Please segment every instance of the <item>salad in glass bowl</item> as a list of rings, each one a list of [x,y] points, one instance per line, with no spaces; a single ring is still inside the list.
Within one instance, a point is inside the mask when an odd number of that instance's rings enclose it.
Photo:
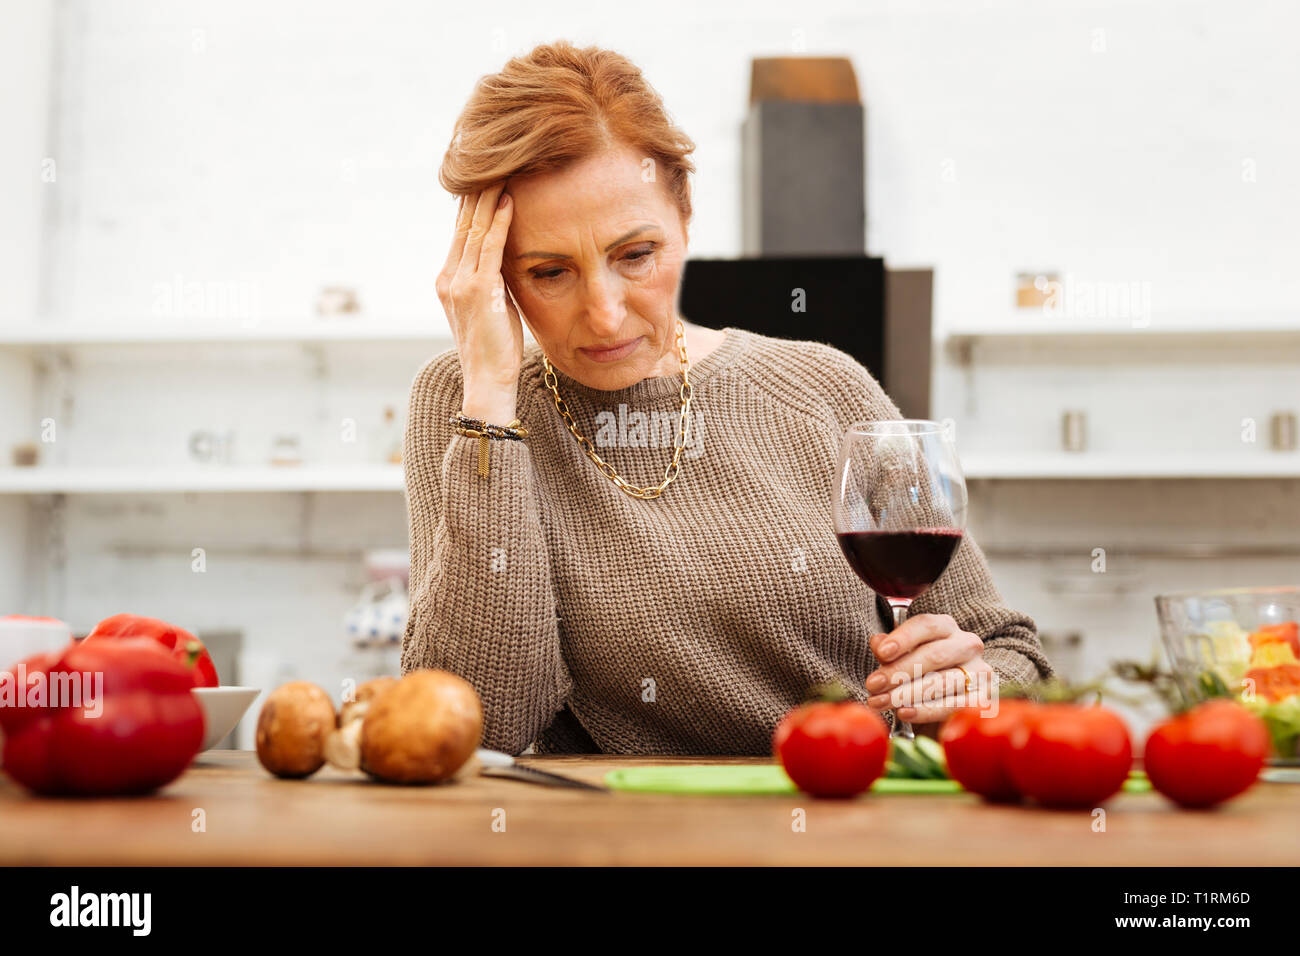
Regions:
[[[1266,721],[1273,745],[1272,765],[1300,766],[1300,587],[1262,587],[1174,593],[1155,597],[1163,644],[1183,694],[1192,699],[1227,693]]]

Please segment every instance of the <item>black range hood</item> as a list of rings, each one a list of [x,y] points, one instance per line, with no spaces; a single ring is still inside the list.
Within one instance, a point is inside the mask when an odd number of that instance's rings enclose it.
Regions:
[[[745,255],[738,259],[694,259],[687,261],[680,294],[679,310],[693,321],[710,328],[733,326],[776,337],[822,341],[850,353],[874,375],[907,418],[930,418],[931,322],[931,270],[888,270],[883,259],[865,253],[865,113],[850,60],[834,57],[755,58],[752,65],[750,107],[742,132],[742,227]]]

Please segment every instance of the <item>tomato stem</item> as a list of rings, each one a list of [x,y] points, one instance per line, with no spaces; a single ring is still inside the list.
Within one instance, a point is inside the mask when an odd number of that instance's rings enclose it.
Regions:
[[[1208,670],[1199,673],[1194,688],[1188,690],[1173,672],[1161,668],[1156,661],[1146,665],[1130,660],[1114,661],[1112,665],[1115,674],[1123,680],[1147,685],[1162,701],[1171,715],[1180,714],[1211,698],[1233,696],[1217,673]]]

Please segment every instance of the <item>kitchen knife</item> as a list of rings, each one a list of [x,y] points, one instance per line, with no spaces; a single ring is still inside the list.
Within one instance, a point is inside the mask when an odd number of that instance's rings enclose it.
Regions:
[[[480,763],[480,775],[508,778],[541,785],[572,788],[608,793],[608,788],[518,764],[515,758],[506,753],[480,748],[474,753]]]

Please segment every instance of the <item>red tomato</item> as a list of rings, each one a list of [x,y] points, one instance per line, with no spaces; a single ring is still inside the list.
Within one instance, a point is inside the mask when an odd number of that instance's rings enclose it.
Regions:
[[[1008,773],[1006,763],[1009,751],[1011,734],[1036,708],[1036,703],[1028,700],[1010,698],[998,701],[997,715],[988,716],[988,711],[978,707],[964,707],[953,713],[944,723],[938,738],[943,746],[949,774],[966,789],[991,801],[1016,801],[1021,796]]]
[[[174,658],[186,666],[192,675],[195,687],[217,687],[220,683],[216,669],[209,653],[201,642],[191,633],[162,620],[129,614],[118,614],[100,621],[84,640],[95,641],[106,638],[148,637],[170,650]]]
[[[1144,754],[1144,768],[1154,788],[1181,806],[1196,808],[1212,806],[1244,792],[1254,783],[1270,751],[1270,739],[1267,727],[1261,719],[1232,700],[1214,699],[1201,704],[1158,725],[1147,739]]]
[[[1052,703],[1038,706],[1011,734],[1007,766],[1010,777],[1021,794],[1045,806],[1058,807],[1094,807],[1118,791],[1126,779],[1132,764],[1132,747],[1127,725],[1115,712],[1101,706]]]
[[[63,651],[33,656],[14,668],[24,678],[17,690],[24,695],[25,706],[0,706],[0,728],[4,731],[3,762],[5,772],[28,789],[41,794],[92,795],[138,794],[153,791],[172,781],[186,769],[200,749],[206,720],[192,689],[192,672],[151,639],[128,639],[70,643]]]
[[[852,700],[835,702],[814,702],[800,706],[786,715],[775,730],[772,749],[789,777],[800,789],[816,796],[847,797],[866,791],[883,772],[888,754],[888,728],[883,718],[869,707]]]

